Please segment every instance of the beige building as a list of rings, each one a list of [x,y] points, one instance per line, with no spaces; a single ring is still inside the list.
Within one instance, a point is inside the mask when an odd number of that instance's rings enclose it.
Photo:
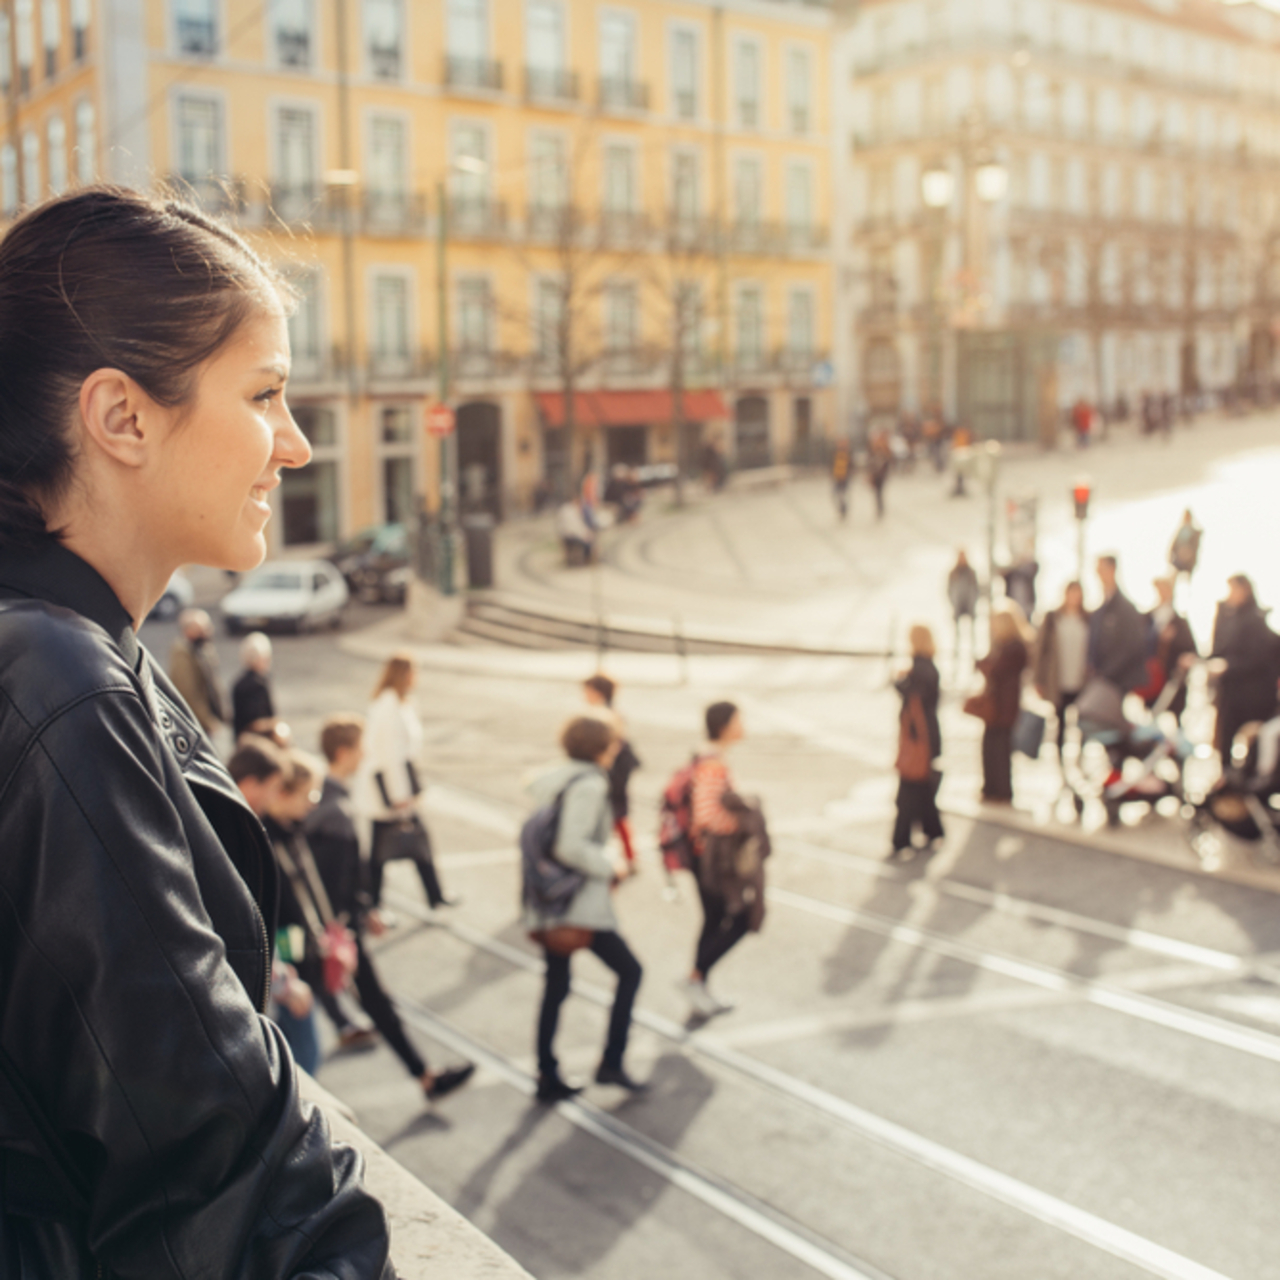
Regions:
[[[810,451],[832,422],[830,12],[825,6],[770,0],[0,0],[0,60],[8,113],[0,174],[3,215],[96,176],[144,186],[172,184],[223,213],[296,280],[302,300],[293,322],[292,407],[316,450],[312,465],[286,478],[274,535],[290,547],[322,543],[439,501],[439,453],[423,431],[424,412],[444,391],[457,412],[457,470],[463,507],[505,514],[572,487],[587,464],[695,462],[706,439],[717,439],[740,466],[759,466]]]
[[[842,419],[852,422],[940,407],[986,435],[1032,439],[1079,395],[1108,406],[1135,405],[1145,393],[1214,392],[1269,386],[1278,376],[1275,355],[1280,302],[1280,15],[1249,3],[1180,0],[867,0],[841,18],[837,47],[842,160],[839,168],[841,308],[838,318]]]

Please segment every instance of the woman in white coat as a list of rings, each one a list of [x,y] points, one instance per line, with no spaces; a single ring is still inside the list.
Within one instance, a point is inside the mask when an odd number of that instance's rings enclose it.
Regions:
[[[394,860],[412,860],[417,868],[431,909],[453,904],[443,893],[434,862],[430,838],[418,811],[418,799],[423,789],[417,766],[423,743],[423,728],[409,698],[416,681],[416,663],[410,654],[396,654],[387,661],[376,686],[366,722],[365,738],[366,748],[361,791],[365,815],[372,819],[369,890],[373,906],[379,906],[385,863]]]

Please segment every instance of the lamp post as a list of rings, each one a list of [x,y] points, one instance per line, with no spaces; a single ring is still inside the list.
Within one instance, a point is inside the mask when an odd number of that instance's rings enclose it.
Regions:
[[[930,286],[930,355],[927,386],[941,416],[943,406],[943,336],[944,330],[941,291],[943,266],[946,254],[945,224],[941,220],[942,212],[952,204],[955,187],[954,177],[949,169],[938,163],[922,173],[921,193],[924,204],[939,216],[939,233]]]

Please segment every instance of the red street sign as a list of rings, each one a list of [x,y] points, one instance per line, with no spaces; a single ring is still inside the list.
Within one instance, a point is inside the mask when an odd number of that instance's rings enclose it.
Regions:
[[[453,433],[455,428],[455,414],[452,408],[444,404],[434,404],[427,408],[425,416],[425,424],[428,434],[437,438],[443,438]]]

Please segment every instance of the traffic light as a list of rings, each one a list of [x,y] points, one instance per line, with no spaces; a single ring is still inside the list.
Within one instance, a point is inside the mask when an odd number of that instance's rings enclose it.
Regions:
[[[1075,513],[1077,520],[1082,521],[1087,518],[1092,486],[1086,481],[1080,481],[1073,486],[1072,493],[1075,506]]]

